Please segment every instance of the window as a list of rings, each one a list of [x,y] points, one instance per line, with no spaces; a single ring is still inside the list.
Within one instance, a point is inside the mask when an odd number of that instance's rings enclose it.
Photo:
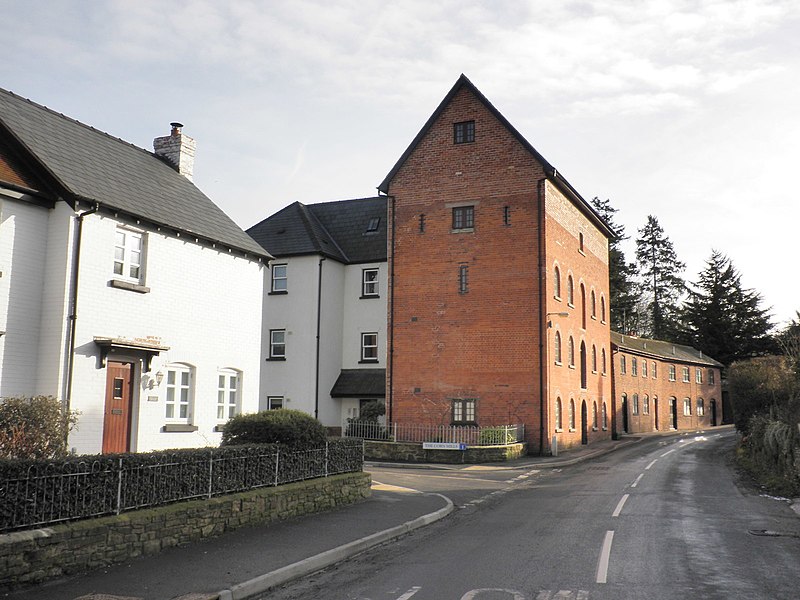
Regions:
[[[462,206],[452,208],[452,230],[459,230],[472,229],[474,226],[474,206]]]
[[[596,431],[598,427],[598,417],[597,402],[595,401],[593,402],[592,417],[592,428],[595,432]]]
[[[468,293],[468,265],[459,265],[458,284],[459,294],[464,294]]]
[[[591,290],[590,299],[591,318],[596,320],[597,316],[596,311],[596,295],[594,290]]]
[[[676,369],[675,365],[669,365],[668,379],[673,382],[676,381]]]
[[[570,367],[575,368],[575,351],[573,338],[570,336],[568,343],[568,363]]]
[[[642,402],[642,411],[644,415],[649,415],[650,413],[650,404],[649,397],[646,393],[643,397]]]
[[[575,431],[575,404],[574,399],[570,399],[569,410],[569,427],[570,431]]]
[[[465,122],[454,123],[454,144],[470,143],[475,141],[475,121],[465,121]]]
[[[710,385],[714,385],[715,383],[715,371],[712,369],[708,369],[708,384]]]
[[[562,402],[560,397],[556,398],[555,413],[555,425],[556,431],[562,431],[563,427]]]
[[[601,349],[601,362],[602,374],[605,375],[607,374],[607,366],[605,348]]]
[[[269,358],[273,360],[285,360],[286,354],[286,330],[282,329],[270,330],[270,351]]]
[[[379,297],[378,278],[378,269],[376,268],[362,269],[362,298],[368,298]]]
[[[190,366],[176,364],[171,365],[167,365],[166,384],[165,417],[169,420],[183,421],[188,423],[191,418],[190,404],[192,399],[192,375]]]
[[[642,377],[645,378],[648,376],[648,365],[646,360],[643,360],[641,365]]]
[[[633,415],[638,415],[639,413],[639,399],[638,394],[634,393],[632,397],[631,411]]]
[[[217,420],[227,420],[234,417],[239,411],[239,399],[240,377],[238,372],[232,369],[222,369],[218,375],[217,410]]]
[[[570,274],[567,281],[567,302],[569,306],[574,306],[574,289],[573,280]]]
[[[586,318],[587,314],[586,307],[586,298],[585,287],[583,283],[581,283],[580,286],[581,313],[581,327],[586,330],[586,324],[587,320]]]
[[[126,228],[118,227],[116,231],[115,244],[114,263],[113,270],[114,274],[130,281],[140,282],[142,278],[144,243],[143,234]]]
[[[652,377],[653,379],[657,379],[657,365],[659,364],[654,361],[652,364]]]
[[[376,233],[378,230],[380,222],[380,217],[372,217],[369,221],[366,229],[366,233],[370,234],[371,233]]]
[[[688,383],[690,380],[690,371],[689,367],[683,367],[682,372],[683,378],[683,382]]]
[[[636,376],[638,375],[637,361],[637,357],[632,357],[631,360],[631,375],[635,377]]]
[[[604,323],[606,322],[606,311],[605,300],[603,296],[601,296],[601,322]]]
[[[696,368],[696,374],[695,372],[696,378],[696,383],[698,384],[702,384],[702,369],[698,368]]]
[[[584,235],[581,231],[581,233],[579,233],[579,251],[584,254]]]
[[[553,283],[554,287],[554,297],[559,300],[561,299],[561,284],[560,271],[557,265],[554,269]]]
[[[452,402],[452,424],[476,424],[476,399],[454,399]]]
[[[288,290],[287,284],[288,284],[288,264],[277,264],[272,266],[272,276],[271,293],[286,293]]]
[[[620,355],[620,373],[624,375],[627,371],[626,360],[626,356],[624,355]]]
[[[698,398],[696,404],[696,413],[698,417],[703,416],[704,416],[704,401],[702,398]]]
[[[607,430],[607,409],[606,404],[607,403],[603,402],[602,407],[602,428],[604,431]]]
[[[587,389],[587,352],[585,343],[581,340],[580,351],[580,370],[581,382],[580,384],[582,389]]]
[[[685,398],[683,402],[683,412],[684,416],[691,416],[691,399],[689,398]]]
[[[503,209],[503,222],[504,226],[509,226],[510,224],[510,206],[504,206]]]
[[[361,362],[378,362],[378,334],[374,332],[361,334]]]
[[[554,341],[554,351],[555,363],[560,365],[562,360],[562,345],[560,332],[556,331]]]
[[[259,413],[267,410],[274,410],[283,408],[285,400],[283,396],[269,396],[264,400],[259,400]]]
[[[592,348],[591,359],[591,363],[592,373],[596,373],[597,371],[597,355],[596,348],[593,344]]]
[[[419,233],[424,233],[425,231],[425,214],[420,214],[419,217]]]

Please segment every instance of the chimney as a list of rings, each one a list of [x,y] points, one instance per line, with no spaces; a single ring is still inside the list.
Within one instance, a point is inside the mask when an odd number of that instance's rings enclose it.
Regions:
[[[193,178],[193,169],[196,146],[195,140],[181,133],[183,124],[174,121],[171,125],[171,131],[169,136],[159,137],[155,138],[153,143],[155,154],[160,157],[164,158],[182,175],[192,182]]]

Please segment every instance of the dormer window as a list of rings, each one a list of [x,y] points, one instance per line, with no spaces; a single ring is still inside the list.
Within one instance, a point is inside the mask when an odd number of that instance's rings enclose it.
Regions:
[[[465,121],[465,122],[454,123],[454,144],[470,143],[475,141],[475,121]]]
[[[380,217],[374,217],[369,220],[367,227],[366,233],[373,233],[377,232],[380,222]]]

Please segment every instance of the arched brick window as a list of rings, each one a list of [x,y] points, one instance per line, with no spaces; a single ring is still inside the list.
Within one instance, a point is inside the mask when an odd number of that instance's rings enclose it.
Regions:
[[[574,367],[575,365],[575,353],[574,340],[570,335],[568,343],[568,362],[569,366]]]
[[[554,269],[553,281],[554,291],[554,298],[561,300],[561,280],[560,271],[557,265]]]
[[[573,278],[569,274],[567,282],[567,301],[568,305],[573,306],[574,304],[574,289]]]
[[[575,430],[575,403],[574,399],[570,399],[569,412],[569,426],[570,430]]]
[[[560,332],[556,331],[554,339],[554,358],[556,363],[560,364],[562,360],[562,342]]]
[[[563,426],[562,415],[562,402],[560,397],[556,398],[555,411],[555,426],[556,430],[562,430]]]

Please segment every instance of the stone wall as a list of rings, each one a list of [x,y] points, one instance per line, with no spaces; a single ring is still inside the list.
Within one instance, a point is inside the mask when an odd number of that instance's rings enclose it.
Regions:
[[[87,571],[140,556],[155,554],[168,547],[185,545],[203,538],[212,537],[243,526],[259,525],[323,511],[362,500],[370,495],[371,479],[369,473],[352,473],[261,489],[204,500],[196,500],[111,516],[58,525],[48,528],[0,535],[0,589],[9,589],[24,584],[31,584],[58,577]]]
[[[527,454],[527,444],[521,443],[501,446],[468,447],[465,451],[453,450],[424,450],[421,443],[386,442],[365,440],[365,460],[382,460],[420,463],[471,464],[489,462],[501,462],[518,458]]]

